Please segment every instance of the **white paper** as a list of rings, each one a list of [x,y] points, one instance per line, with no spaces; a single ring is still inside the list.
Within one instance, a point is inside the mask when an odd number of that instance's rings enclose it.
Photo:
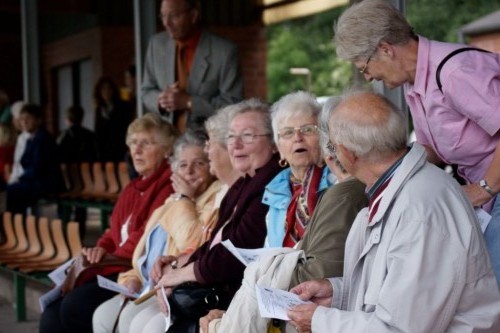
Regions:
[[[122,285],[119,284],[102,276],[98,275],[97,277],[98,283],[99,286],[106,289],[117,292],[125,296],[129,297],[134,298],[134,299],[139,297],[139,293],[130,293],[128,289]]]
[[[484,233],[491,219],[491,215],[481,208],[475,208],[475,210],[481,229],[483,233]]]
[[[259,310],[261,317],[266,318],[274,318],[284,320],[288,320],[287,311],[292,307],[301,304],[307,304],[312,302],[306,301],[302,301],[299,296],[293,293],[279,289],[255,285]]]
[[[169,314],[165,315],[165,332],[167,332],[171,325],[171,320],[170,307],[168,299],[164,287],[161,287],[162,295],[164,301],[167,307],[167,311],[168,313]]]
[[[60,297],[61,297],[61,286],[59,285],[52,289],[48,292],[42,295],[39,299],[39,303],[41,311],[42,313],[45,309],[45,308]]]
[[[244,249],[235,247],[233,243],[228,239],[221,242],[232,254],[246,266],[268,252],[275,250],[274,248],[270,248],[248,249]]]
[[[67,270],[69,266],[73,263],[75,259],[73,258],[63,264],[48,274],[48,277],[54,282],[56,286],[61,286],[64,281],[67,275]]]

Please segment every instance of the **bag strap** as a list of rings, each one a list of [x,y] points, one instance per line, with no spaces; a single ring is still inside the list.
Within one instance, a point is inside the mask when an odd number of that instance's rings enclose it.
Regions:
[[[446,56],[439,64],[436,71],[436,81],[439,89],[441,93],[443,93],[442,88],[441,80],[440,79],[440,75],[442,68],[447,61],[452,57],[459,53],[466,51],[476,51],[488,53],[492,53],[491,52],[486,50],[472,47],[463,47],[465,48],[460,48],[453,51]]]
[[[124,299],[122,304],[121,305],[118,313],[114,323],[113,326],[112,333],[117,333],[117,330],[120,318],[122,312],[126,306],[130,299],[128,297]]]

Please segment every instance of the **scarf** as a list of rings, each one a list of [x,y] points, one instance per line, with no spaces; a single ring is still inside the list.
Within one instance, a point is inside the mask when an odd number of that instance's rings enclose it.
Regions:
[[[298,180],[291,174],[290,181],[292,189],[292,198],[287,210],[285,225],[286,230],[283,242],[283,247],[294,247],[302,238],[312,215],[318,199],[317,193],[322,174],[322,169],[314,165],[309,167],[302,182]]]

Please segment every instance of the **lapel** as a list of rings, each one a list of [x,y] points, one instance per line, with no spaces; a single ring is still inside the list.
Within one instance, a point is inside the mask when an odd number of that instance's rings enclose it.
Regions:
[[[194,92],[198,91],[201,84],[204,80],[206,73],[209,67],[209,63],[208,59],[212,52],[211,48],[210,37],[206,31],[202,31],[196,50],[191,72],[189,76],[187,92]],[[174,52],[175,55],[175,49]]]

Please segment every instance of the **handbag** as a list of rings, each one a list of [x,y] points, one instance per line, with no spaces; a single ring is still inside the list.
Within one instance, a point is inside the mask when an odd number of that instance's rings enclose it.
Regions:
[[[132,266],[131,259],[116,256],[108,254],[105,254],[99,262],[91,264],[86,257],[81,255],[77,257],[73,263],[68,269],[66,277],[61,287],[62,294],[65,295],[74,289],[74,287],[80,285],[98,274],[99,274],[99,268],[110,266],[115,266],[121,270],[130,269]]]
[[[226,286],[205,286],[195,282],[186,282],[174,288],[169,298],[172,316],[181,316],[193,320],[197,320],[206,315],[211,309],[227,309],[231,300],[230,294]]]

